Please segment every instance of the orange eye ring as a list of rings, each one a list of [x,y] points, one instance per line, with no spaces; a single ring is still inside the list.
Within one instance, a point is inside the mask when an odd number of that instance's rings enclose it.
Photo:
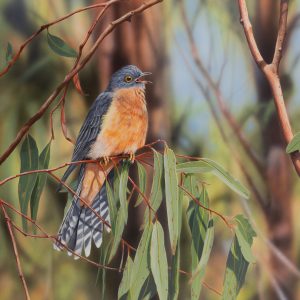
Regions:
[[[124,78],[124,80],[126,83],[130,83],[133,79],[132,76],[128,75],[127,74]]]

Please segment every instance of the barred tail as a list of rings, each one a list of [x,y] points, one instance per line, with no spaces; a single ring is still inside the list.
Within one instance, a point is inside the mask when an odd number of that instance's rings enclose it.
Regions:
[[[102,234],[104,226],[103,222],[95,213],[99,214],[104,221],[110,223],[107,199],[106,188],[105,184],[104,184],[92,203],[91,208],[85,206],[81,206],[78,197],[74,196],[72,203],[62,223],[58,233],[58,242],[55,243],[54,247],[56,250],[60,250],[64,248],[61,244],[72,250],[79,255],[84,251],[86,258],[90,255],[92,243],[92,239],[98,249],[102,242]],[[76,194],[79,195],[81,190],[85,171],[85,165],[82,165],[79,174],[79,182],[77,187]],[[73,255],[70,251],[68,254]],[[74,258],[78,258],[76,255]]]

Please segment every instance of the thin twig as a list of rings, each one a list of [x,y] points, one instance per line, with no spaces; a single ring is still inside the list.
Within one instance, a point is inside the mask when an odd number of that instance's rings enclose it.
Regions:
[[[19,275],[20,278],[23,286],[25,295],[27,300],[31,299],[30,298],[30,297],[27,285],[22,269],[19,256],[16,242],[14,234],[12,228],[11,220],[7,213],[3,204],[1,200],[0,203],[3,213],[7,226],[8,230],[11,240],[15,257]]]

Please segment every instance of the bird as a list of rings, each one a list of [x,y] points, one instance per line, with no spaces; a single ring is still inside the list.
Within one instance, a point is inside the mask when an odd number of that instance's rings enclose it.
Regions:
[[[131,162],[135,160],[135,152],[145,144],[148,127],[148,114],[145,93],[146,84],[151,82],[143,78],[152,74],[148,72],[142,72],[137,66],[127,65],[118,70],[113,74],[107,87],[94,101],[79,132],[75,145],[72,157],[72,162],[87,160],[98,160],[102,162],[83,163],[79,164],[76,192],[73,197],[72,202],[60,226],[54,246],[55,250],[69,249],[68,255],[75,253],[74,258],[79,258],[83,251],[86,258],[91,254],[92,240],[98,249],[102,243],[102,236],[104,228],[109,229],[110,220],[105,181],[107,177],[113,180],[113,164],[110,160],[111,156],[128,154]],[[62,177],[61,182],[65,183],[68,178],[78,165],[70,164]]]

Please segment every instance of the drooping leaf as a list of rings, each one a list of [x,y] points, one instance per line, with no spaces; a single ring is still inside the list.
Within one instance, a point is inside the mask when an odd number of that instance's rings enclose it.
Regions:
[[[130,287],[129,296],[131,300],[139,299],[139,295],[143,285],[150,273],[150,244],[153,226],[150,222],[145,228],[137,249],[134,260],[130,282]]]
[[[103,234],[103,242],[100,249],[99,264],[105,266],[108,264],[109,260],[109,254],[113,243],[113,239],[112,235],[104,231]],[[104,268],[99,267],[97,273],[96,282],[100,282],[101,288],[101,299],[103,300],[107,299],[105,298],[106,278],[106,269]]]
[[[213,244],[214,236],[214,230],[213,219],[211,219],[208,224],[203,248],[199,262],[196,268],[193,272],[192,278],[191,293],[191,299],[198,300],[200,296],[202,285],[203,284],[201,284],[205,274],[205,272],[210,255]]]
[[[150,223],[149,222],[149,218],[153,219],[155,215],[156,212],[160,206],[162,202],[163,196],[162,190],[163,186],[163,170],[164,160],[162,155],[156,151],[154,149],[153,153],[154,157],[154,172],[153,179],[150,196],[149,201],[151,208],[150,210],[147,206],[145,211],[144,218],[144,224]]]
[[[180,266],[180,244],[178,239],[178,241],[175,254],[175,255],[172,256],[171,267],[169,283],[169,294],[168,299],[170,300],[174,300],[178,299],[179,291],[179,282],[180,272],[179,274]]]
[[[145,194],[146,190],[146,172],[145,168],[141,163],[137,162],[138,172],[139,188],[141,192],[141,193]],[[143,198],[141,194],[139,194],[137,199],[136,202],[135,207],[137,207],[139,205],[143,202]]]
[[[127,298],[126,296],[130,288],[130,278],[132,270],[133,262],[130,256],[128,256],[126,264],[123,272],[123,276],[118,290],[118,299],[122,299],[122,300]]]
[[[171,269],[169,273],[169,292],[168,299],[170,300],[174,300],[178,299],[179,292],[180,264],[180,241],[182,222],[182,215],[183,199],[184,193],[182,189],[178,189],[178,240],[175,255],[172,255],[171,264]]]
[[[77,52],[63,41],[62,39],[54,35],[50,34],[49,30],[47,33],[47,38],[48,44],[53,51],[57,54],[61,56],[68,57],[72,57],[76,58],[77,56]]]
[[[151,259],[150,258],[151,266],[151,270],[157,289],[160,300],[167,300],[168,296],[168,265],[165,246],[164,241],[164,235],[163,228],[157,220],[154,224],[153,229],[151,241],[150,253]]]
[[[255,261],[255,259],[252,253],[251,248],[253,237],[257,235],[256,234],[249,222],[243,215],[237,215],[235,218],[237,225],[235,232],[241,251],[245,259],[250,263],[256,262]]]
[[[183,172],[188,174],[205,173],[211,173],[218,177],[222,181],[229,187],[234,191],[241,196],[245,198],[249,198],[249,191],[238,181],[234,178],[218,164],[210,159],[202,158],[201,160],[182,163],[177,165],[177,172]]]
[[[179,227],[178,220],[178,182],[176,170],[176,158],[174,153],[170,148],[166,148],[164,153],[165,185],[166,200],[167,212],[168,225],[170,238],[172,254],[174,255],[176,251],[176,247],[178,238],[178,225]]]
[[[152,274],[150,273],[143,285],[139,295],[138,300],[149,300],[153,298],[157,293],[156,287]]]
[[[126,225],[126,223],[124,219],[124,215],[120,209],[118,212],[118,213],[116,221],[114,236],[113,245],[110,253],[109,262],[110,262],[115,255],[117,251],[121,241],[125,225]]]
[[[128,218],[128,211],[127,192],[128,175],[129,171],[129,162],[124,162],[122,165],[120,177],[119,192],[120,205],[120,209],[119,212],[123,214],[123,218],[126,225]]]
[[[249,263],[246,259],[241,249],[241,246],[237,237],[237,235],[235,235],[233,240],[226,264],[226,268],[224,280],[223,300],[230,300],[236,299],[241,288],[245,280],[245,276],[248,268]],[[256,235],[250,224],[247,219],[240,215],[235,217],[235,220],[239,223],[242,229],[241,232],[245,240],[252,246],[253,239]]]
[[[28,135],[25,138],[23,143],[21,147],[20,157],[21,163],[21,167],[20,171],[21,173],[38,169],[39,165],[39,161],[38,150],[36,143],[32,136]],[[36,181],[38,173],[32,173],[32,174],[21,176],[19,180],[18,188],[18,192],[21,211],[22,213],[27,215],[28,206]],[[25,218],[22,218],[23,224],[23,228],[27,230],[27,223]]]
[[[32,192],[30,203],[31,211],[31,218],[36,221],[39,204],[40,199],[42,192],[47,180],[47,173],[39,173],[37,177],[36,182],[34,188]],[[39,168],[40,170],[49,168],[50,152],[51,142],[49,142],[43,150],[39,157]]]
[[[6,63],[8,63],[12,58],[13,48],[10,42],[9,43],[8,41],[7,46],[5,57]]]
[[[286,149],[286,153],[288,153],[289,154],[300,150],[300,132],[296,133],[291,141],[287,146]]]
[[[110,179],[108,180],[106,180],[106,187],[107,197],[109,209],[110,222],[112,231],[115,233],[116,222],[117,218],[117,203],[115,200],[115,196],[112,188],[111,185]],[[114,175],[113,178],[114,180]]]
[[[85,94],[82,89],[80,79],[78,73],[76,73],[73,77],[73,83],[76,89],[80,95],[85,96]]]
[[[208,233],[209,221],[209,215],[208,211],[200,206],[191,199],[188,210],[189,222],[192,237],[191,250],[191,255],[192,263],[191,261],[192,272],[196,274],[197,280],[193,280],[191,284],[191,299],[199,299],[201,288],[202,287],[198,279],[202,278],[204,274],[204,270],[200,273],[196,271],[200,263],[204,266],[206,257],[202,258],[205,254],[204,251],[205,247],[211,240],[206,241]],[[199,193],[199,188],[193,175],[188,178],[189,184],[186,183],[186,185],[193,196],[197,197],[197,200],[205,207],[209,207],[208,195],[206,190],[203,186],[200,196]]]

